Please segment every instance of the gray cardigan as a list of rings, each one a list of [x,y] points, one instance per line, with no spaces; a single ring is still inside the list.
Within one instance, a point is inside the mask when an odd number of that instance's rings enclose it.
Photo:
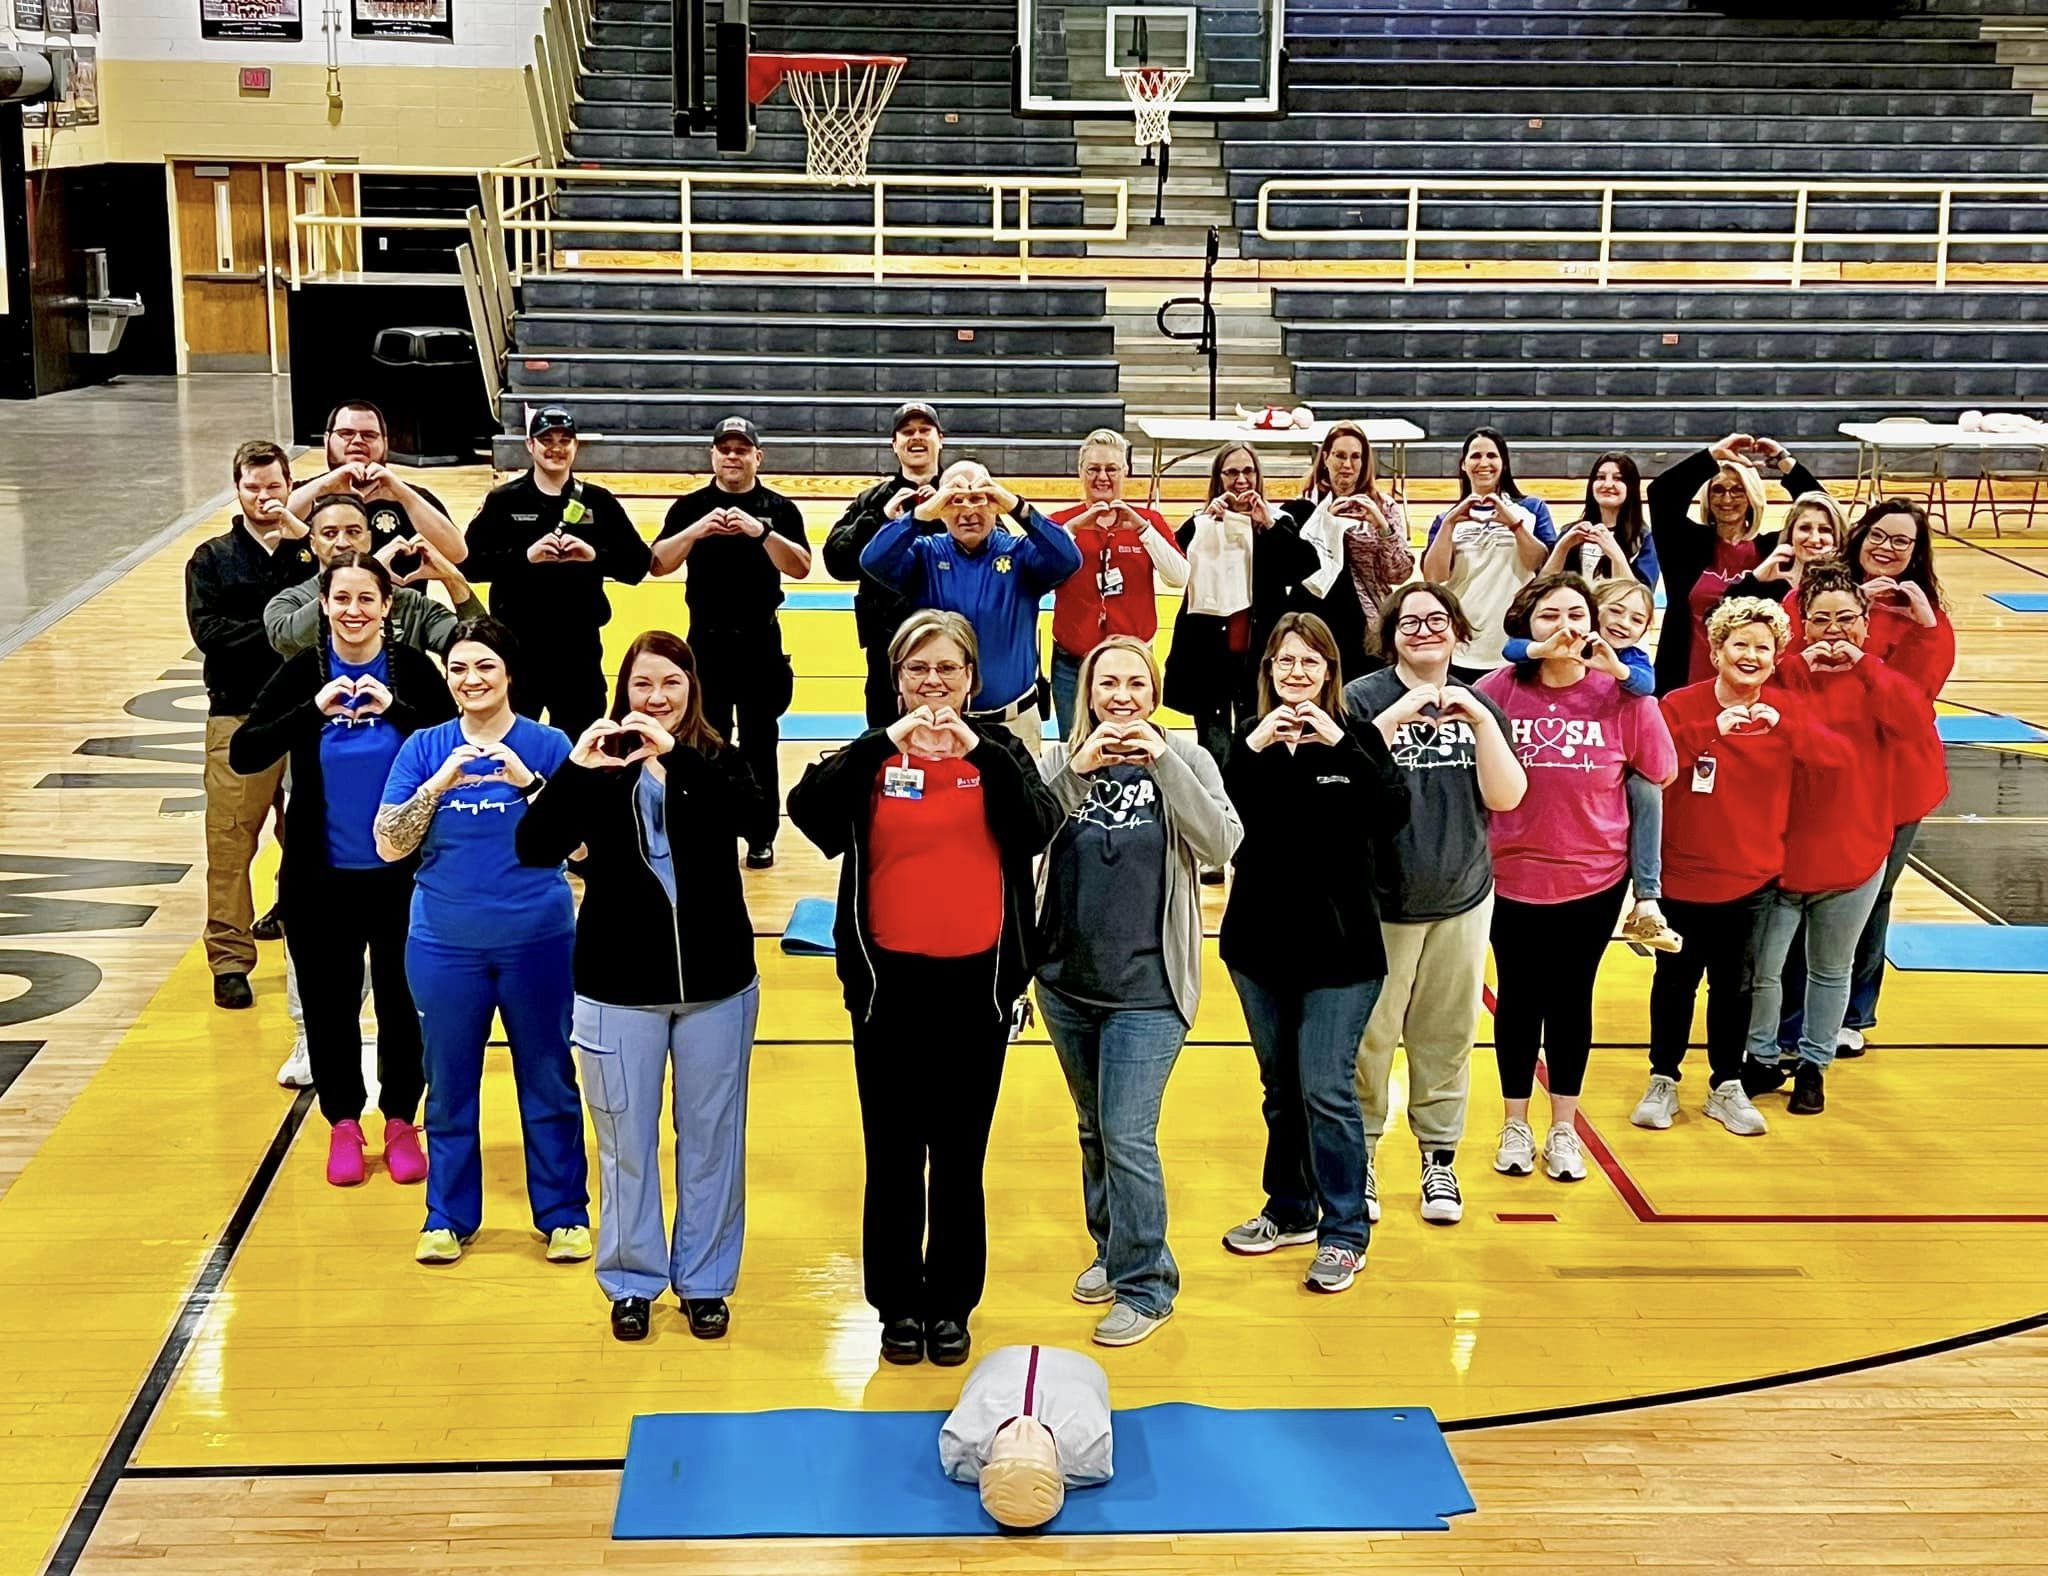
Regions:
[[[1199,879],[1200,866],[1225,866],[1244,837],[1238,813],[1225,793],[1219,769],[1204,749],[1180,735],[1162,730],[1168,749],[1152,769],[1160,791],[1169,850],[1162,929],[1163,960],[1176,1006],[1184,1020],[1192,1027],[1199,998],[1203,928]],[[1091,780],[1070,770],[1065,742],[1046,744],[1039,760],[1041,775],[1069,817],[1088,800]],[[1038,897],[1041,914],[1050,855],[1039,866]]]
[[[425,593],[408,586],[395,588],[390,616],[394,640],[444,657],[458,622],[486,614],[485,605],[472,588],[453,610]],[[319,587],[317,577],[307,579],[277,594],[266,606],[263,617],[266,635],[274,649],[286,658],[313,647],[319,639]]]

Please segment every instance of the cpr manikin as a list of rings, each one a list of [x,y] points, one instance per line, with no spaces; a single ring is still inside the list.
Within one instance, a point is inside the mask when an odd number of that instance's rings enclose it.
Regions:
[[[1079,1353],[1057,1348],[1011,1346],[992,1351],[975,1366],[963,1386],[959,1401],[942,1426],[938,1447],[942,1469],[955,1481],[979,1485],[982,1504],[994,1520],[1008,1528],[1035,1528],[1051,1520],[1062,1508],[1067,1488],[1102,1484],[1113,1475],[1111,1419],[1107,1376],[1098,1363]]]

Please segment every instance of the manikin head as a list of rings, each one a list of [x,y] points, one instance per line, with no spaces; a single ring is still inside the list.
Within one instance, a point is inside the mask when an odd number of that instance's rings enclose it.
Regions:
[[[1042,1422],[1029,1416],[1012,1419],[1000,1428],[990,1446],[990,1458],[980,1473],[979,1488],[982,1504],[992,1518],[1001,1526],[1023,1529],[1042,1527],[1056,1516],[1064,1504],[1065,1486],[1054,1436]]]

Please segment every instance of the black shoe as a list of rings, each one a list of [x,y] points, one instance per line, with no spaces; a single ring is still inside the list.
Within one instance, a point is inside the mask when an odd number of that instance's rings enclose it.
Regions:
[[[730,1326],[730,1310],[724,1298],[707,1298],[703,1299],[684,1299],[683,1306],[691,1335],[699,1339],[712,1340],[723,1338]]]
[[[950,1319],[937,1319],[929,1322],[924,1331],[926,1354],[931,1362],[939,1366],[957,1366],[965,1362],[971,1347],[971,1337],[964,1323]]]
[[[638,1297],[627,1297],[612,1302],[610,1318],[612,1333],[617,1340],[630,1342],[644,1340],[649,1333],[651,1306],[649,1299]]]
[[[1818,1114],[1825,1110],[1824,1070],[1811,1062],[1801,1062],[1794,1079],[1794,1090],[1788,1102],[1787,1111],[1792,1114]]]
[[[1761,1094],[1773,1093],[1783,1088],[1788,1079],[1781,1062],[1767,1065],[1745,1056],[1740,1069],[1740,1077],[1744,1090],[1752,1099]]]
[[[924,1332],[920,1321],[912,1316],[884,1320],[881,1338],[881,1355],[886,1362],[899,1365],[910,1365],[920,1363],[925,1355]]]
[[[745,857],[746,869],[764,869],[771,868],[775,862],[773,843],[751,843]]]
[[[284,925],[279,908],[275,906],[255,921],[250,930],[256,940],[266,942],[275,942],[284,938]]]
[[[234,1010],[247,1009],[253,1005],[253,994],[246,973],[233,972],[214,975],[213,997],[216,1007]]]

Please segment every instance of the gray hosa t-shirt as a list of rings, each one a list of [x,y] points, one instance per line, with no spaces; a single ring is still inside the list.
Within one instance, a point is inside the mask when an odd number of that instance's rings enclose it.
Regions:
[[[1481,795],[1476,770],[1476,740],[1469,724],[1455,718],[1439,722],[1420,717],[1397,729],[1390,751],[1408,786],[1411,808],[1409,822],[1395,834],[1377,868],[1380,917],[1392,923],[1420,923],[1453,917],[1480,904],[1491,888],[1493,876],[1488,837],[1488,814]],[[1365,728],[1408,690],[1395,668],[1390,667],[1352,681],[1343,692],[1352,727]],[[1473,690],[1474,697],[1490,711],[1505,732],[1507,720],[1495,702]]]
[[[1088,1005],[1130,1009],[1173,1008],[1175,1004],[1163,959],[1163,920],[1167,842],[1156,778],[1143,766],[1109,765],[1090,777],[1090,796],[1058,832],[1049,851],[1046,898],[1042,910],[1045,961],[1037,972],[1041,982],[1071,999]]]

